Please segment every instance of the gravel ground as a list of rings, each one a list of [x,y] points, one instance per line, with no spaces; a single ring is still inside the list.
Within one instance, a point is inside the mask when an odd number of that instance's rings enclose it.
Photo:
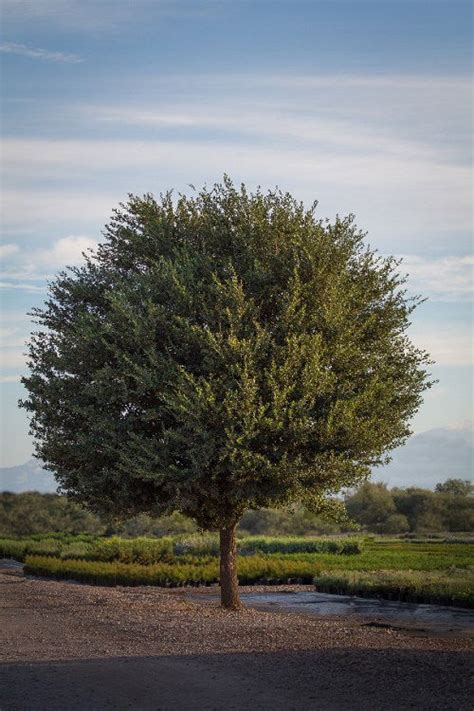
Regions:
[[[0,655],[1,711],[35,711],[132,709],[138,710],[285,709],[355,710],[424,709],[463,710],[473,708],[468,691],[472,641],[464,637],[420,636],[385,628],[371,628],[343,618],[328,618],[245,609],[236,613],[221,610],[205,589],[196,596],[196,589],[166,590],[152,587],[106,588],[63,582],[25,578],[19,570],[4,568],[0,570]],[[297,589],[282,586],[271,590]]]

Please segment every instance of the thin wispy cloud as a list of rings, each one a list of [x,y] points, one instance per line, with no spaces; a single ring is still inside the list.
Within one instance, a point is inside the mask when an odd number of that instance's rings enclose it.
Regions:
[[[16,250],[9,262],[0,272],[0,289],[18,289],[31,292],[40,292],[46,290],[47,280],[53,277],[57,271],[67,266],[77,265],[83,262],[83,254],[97,246],[97,241],[85,236],[68,236],[58,240],[50,247],[31,250]]]
[[[472,301],[474,293],[474,255],[458,256],[446,256],[439,258],[432,258],[416,255],[409,255],[403,259],[402,269],[408,273],[410,289],[417,291],[435,301]]]
[[[470,170],[467,166],[447,161],[414,145],[403,153],[398,142],[393,141],[391,150],[371,149],[370,136],[356,136],[357,150],[342,142],[338,149],[327,141],[267,141],[262,128],[259,138],[244,142],[232,135],[216,144],[209,137],[188,135],[179,140],[47,140],[7,139],[4,143],[4,168],[10,180],[19,184],[26,173],[32,185],[5,190],[4,224],[6,230],[22,228],[28,230],[39,223],[48,230],[54,225],[68,226],[74,224],[76,230],[96,233],[110,216],[112,208],[129,193],[158,192],[169,188],[186,189],[184,179],[195,184],[210,183],[220,179],[225,170],[237,183],[242,179],[251,186],[274,187],[276,183],[308,203],[318,198],[322,217],[333,217],[337,213],[355,212],[358,224],[380,248],[388,248],[397,239],[399,252],[421,253],[420,236],[430,234],[430,244],[440,243],[447,232],[468,231],[471,223],[469,186]],[[97,184],[97,190],[91,193],[91,174]]]
[[[411,336],[414,343],[419,347],[426,350],[430,355],[438,366],[455,366],[460,367],[473,365],[473,345],[470,331],[464,326],[457,325],[438,327],[440,326],[431,326],[419,325],[411,330]]]
[[[19,249],[18,245],[14,244],[3,244],[5,245],[0,245],[0,260],[1,260],[5,259],[18,252]]]
[[[12,42],[4,42],[0,44],[0,52],[8,54],[13,54],[30,58],[35,59],[64,63],[68,63],[75,64],[80,63],[84,60],[77,55],[58,51],[52,51],[41,48],[30,47],[26,45]]]
[[[10,383],[17,382],[20,380],[21,376],[20,374],[16,375],[12,375],[0,376],[0,383]]]
[[[54,31],[68,30],[77,33],[91,33],[96,36],[113,34],[124,27],[139,27],[142,22],[152,23],[168,17],[198,17],[216,11],[216,3],[202,0],[198,3],[189,3],[178,0],[120,0],[40,0],[2,0],[4,17],[11,24],[21,27],[35,25],[46,26]]]

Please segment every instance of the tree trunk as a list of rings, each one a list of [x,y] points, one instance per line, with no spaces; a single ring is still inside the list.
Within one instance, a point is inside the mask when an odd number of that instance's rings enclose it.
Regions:
[[[235,524],[227,528],[220,529],[220,573],[221,605],[223,608],[233,610],[238,609],[242,606],[240,601],[238,589],[237,564],[237,551],[235,530],[237,529]]]

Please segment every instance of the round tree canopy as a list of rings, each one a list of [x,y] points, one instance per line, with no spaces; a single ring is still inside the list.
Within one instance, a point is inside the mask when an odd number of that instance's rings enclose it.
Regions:
[[[382,258],[366,245],[351,216],[331,223],[315,218],[315,205],[308,209],[281,191],[248,193],[243,185],[237,190],[226,177],[223,184],[174,201],[172,195],[131,197],[114,215],[96,252],[87,254],[85,265],[63,271],[51,285],[45,306],[32,312],[41,329],[31,337],[29,374],[23,381],[30,395],[22,404],[29,412],[38,455],[56,475],[64,492],[97,511],[121,515],[182,511],[209,529],[233,525],[246,509],[305,501],[317,505],[330,495],[365,478],[372,467],[384,462],[390,450],[402,444],[410,434],[409,421],[421,403],[422,391],[430,386],[427,354],[413,346],[406,335],[410,314],[421,299],[408,297],[395,258]]]

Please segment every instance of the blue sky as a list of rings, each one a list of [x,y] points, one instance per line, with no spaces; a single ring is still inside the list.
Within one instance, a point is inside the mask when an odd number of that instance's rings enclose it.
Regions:
[[[130,192],[188,191],[187,184],[212,184],[226,173],[252,187],[278,185],[308,203],[318,198],[321,217],[353,212],[371,244],[383,252],[403,256],[411,291],[430,297],[413,317],[412,338],[431,352],[436,362],[432,373],[439,379],[413,423],[416,432],[472,419],[472,215],[470,205],[471,171],[471,3],[454,0],[297,1],[291,0],[216,1],[104,0],[2,0],[2,136],[3,140],[1,284],[2,374],[2,465],[20,464],[32,455],[25,414],[15,406],[22,393],[19,377],[24,370],[24,344],[31,326],[25,313],[44,298],[46,280],[66,264],[77,263],[83,249],[94,246],[112,210]]]

